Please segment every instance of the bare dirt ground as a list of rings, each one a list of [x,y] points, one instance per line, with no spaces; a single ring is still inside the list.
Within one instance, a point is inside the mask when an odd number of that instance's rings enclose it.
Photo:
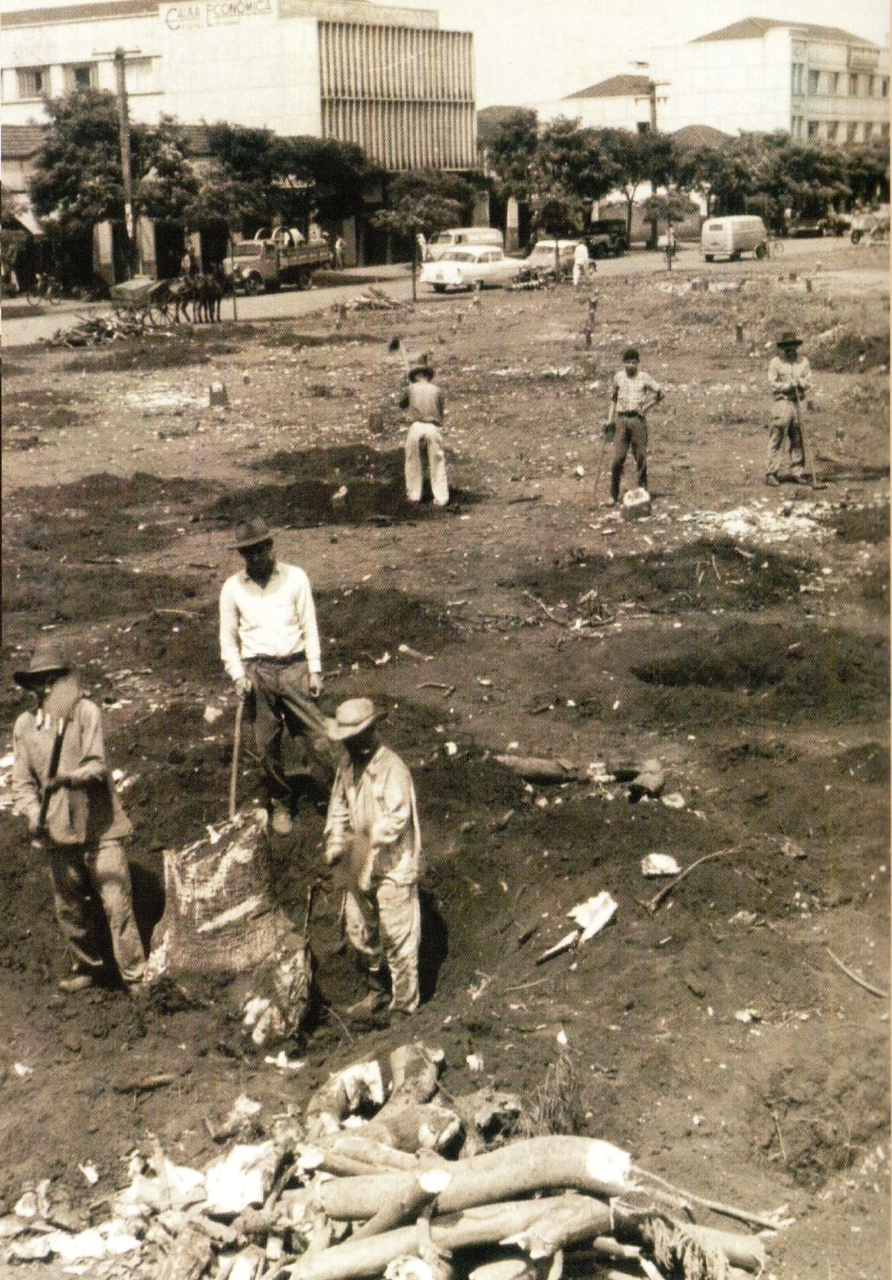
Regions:
[[[786,1204],[795,1223],[769,1241],[772,1272],[786,1280],[889,1276],[889,1003],[843,973],[829,952],[878,991],[889,988],[889,654],[888,263],[883,251],[833,247],[792,271],[779,262],[602,278],[592,346],[583,340],[588,297],[567,289],[431,299],[392,313],[323,313],[292,322],[210,326],[94,350],[19,348],[6,357],[3,397],[3,724],[27,704],[9,674],[42,626],[74,643],[87,687],[104,706],[109,753],[133,821],[133,882],[146,939],[162,908],[162,850],[185,845],[226,814],[234,703],[218,657],[215,608],[222,579],[236,568],[232,524],[259,512],[277,529],[277,552],[311,574],[326,656],[324,709],[363,693],[389,709],[385,735],[411,766],[420,798],[425,849],[425,1000],[411,1033],[446,1052],[445,1088],[458,1095],[479,1083],[465,1059],[479,1055],[485,1079],[532,1097],[564,1039],[580,1085],[583,1131],[626,1147],[640,1164],[699,1194],[762,1211]],[[298,1111],[331,1070],[397,1043],[387,1026],[348,1035],[334,1010],[361,993],[337,939],[337,894],[325,879],[310,928],[321,1004],[300,1047],[305,1069],[287,1076],[245,1051],[218,984],[137,1007],[114,989],[65,998],[54,986],[63,966],[45,873],[6,802],[0,824],[0,1211],[9,1213],[26,1179],[52,1178],[52,1199],[85,1224],[127,1180],[126,1158],[154,1134],[175,1162],[203,1168],[214,1151],[208,1128],[246,1091],[271,1114]],[[629,522],[607,505],[606,459],[594,494],[610,378],[630,340],[668,395],[651,415],[653,516]],[[430,349],[446,396],[452,509],[409,508],[402,491],[397,364],[386,353],[395,332],[413,349]],[[764,487],[765,370],[779,330],[797,328],[816,371],[806,442],[819,487]],[[322,813],[308,798],[291,839],[273,841],[276,896],[297,922],[321,861]],[[566,911],[604,888],[620,904],[613,923],[585,947],[537,967],[534,958],[566,932]],[[504,751],[599,766],[586,781],[531,786],[492,759]],[[652,912],[646,904],[660,884],[641,877],[643,855],[669,852],[683,865],[721,849]],[[661,759],[667,800],[630,801],[623,783],[601,780],[619,761]],[[127,1082],[163,1073],[175,1078],[166,1088],[128,1092]],[[259,777],[246,757],[240,799],[259,797]],[[225,384],[229,407],[209,409],[208,386]],[[54,1276],[52,1265],[33,1264],[14,1274]],[[93,1187],[77,1168],[90,1159],[100,1175]],[[383,408],[383,429],[370,432],[370,411]],[[129,1275],[121,1262],[88,1274]]]

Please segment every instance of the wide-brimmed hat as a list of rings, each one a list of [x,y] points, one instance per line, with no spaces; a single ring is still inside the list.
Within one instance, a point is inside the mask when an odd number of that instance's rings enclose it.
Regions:
[[[429,363],[424,362],[413,365],[408,372],[409,381],[415,381],[417,377],[422,376],[433,378],[434,374],[433,368]]]
[[[792,331],[784,331],[777,341],[776,346],[781,349],[795,347],[802,345],[802,340]]]
[[[355,698],[344,701],[337,707],[334,719],[327,719],[326,727],[329,738],[336,741],[340,741],[359,735],[377,720],[383,717],[386,713],[377,711],[369,698]]]
[[[25,688],[31,688],[39,677],[51,674],[63,674],[71,670],[72,664],[59,642],[50,638],[41,638],[35,646],[27,668],[14,671],[13,676],[16,683]]]
[[[273,535],[266,522],[261,516],[255,516],[239,524],[236,529],[233,549],[242,550],[265,543],[272,540]]]
[[[623,353],[622,357],[623,361],[631,360],[640,361],[640,355],[639,350],[635,347],[629,346]]]

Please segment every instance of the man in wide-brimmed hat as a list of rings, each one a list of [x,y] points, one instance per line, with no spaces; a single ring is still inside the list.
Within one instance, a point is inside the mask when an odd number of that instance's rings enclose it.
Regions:
[[[414,787],[408,769],[394,751],[379,742],[376,725],[380,717],[369,698],[355,698],[341,703],[327,728],[331,740],[346,748],[335,778],[325,828],[325,859],[335,868],[346,891],[345,920],[347,935],[370,985],[367,997],[349,1011],[354,1014],[372,1014],[387,1003],[385,962],[391,983],[390,1012],[410,1015],[419,1004],[418,965],[420,922],[418,883],[421,872],[421,838]]]
[[[283,764],[282,743],[286,729],[291,739],[298,773],[322,773],[321,783],[329,785],[334,768],[334,757],[327,739],[325,721],[315,704],[322,688],[321,648],[310,581],[303,569],[276,560],[272,532],[262,517],[253,517],[237,527],[233,546],[243,557],[244,568],[227,579],[220,595],[220,645],[223,664],[254,721],[257,750],[263,762],[273,831],[283,836],[292,833],[293,791]]]
[[[146,961],[133,913],[129,872],[122,841],[133,829],[114,788],[106,762],[100,709],[82,694],[70,661],[55,640],[44,638],[38,642],[27,665],[13,673],[17,684],[35,694],[37,706],[17,717],[13,732],[14,759],[12,780],[14,811],[27,819],[30,834],[47,852],[57,921],[72,955],[72,969],[58,984],[66,993],[89,989],[103,967],[96,941],[91,895],[97,895],[108,921],[115,960],[125,985],[133,992],[140,990]]]
[[[423,359],[408,369],[409,386],[401,401],[401,408],[408,408],[412,421],[405,441],[405,480],[407,496],[411,502],[421,502],[423,481],[422,447],[426,448],[434,504],[444,506],[450,501],[442,436],[445,405],[442,389],[434,382],[434,369]]]
[[[777,342],[778,354],[771,359],[768,370],[768,379],[773,399],[771,422],[769,426],[769,443],[765,483],[777,486],[780,482],[779,471],[783,444],[786,438],[788,443],[792,480],[796,483],[807,483],[802,425],[802,403],[811,386],[811,373],[809,361],[798,353],[803,341],[792,331],[784,331]]]

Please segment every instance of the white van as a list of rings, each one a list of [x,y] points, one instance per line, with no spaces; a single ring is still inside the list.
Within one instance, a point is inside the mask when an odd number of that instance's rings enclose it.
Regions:
[[[427,244],[425,256],[426,260],[438,260],[445,251],[457,247],[473,247],[486,246],[504,249],[504,236],[500,229],[481,226],[447,229],[439,233]]]
[[[764,258],[768,251],[768,235],[766,227],[761,217],[749,215],[733,215],[708,219],[704,222],[701,233],[701,248],[706,261],[711,262],[717,257],[727,257],[734,261],[739,260],[743,252],[752,252],[758,258]]]

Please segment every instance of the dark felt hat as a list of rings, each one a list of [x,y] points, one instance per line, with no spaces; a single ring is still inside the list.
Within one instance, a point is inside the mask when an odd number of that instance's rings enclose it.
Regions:
[[[39,639],[35,646],[27,668],[14,671],[13,676],[16,683],[25,688],[32,688],[37,678],[52,674],[63,674],[71,670],[72,663],[57,640],[47,637]]]
[[[426,362],[421,362],[412,366],[408,372],[409,381],[415,381],[417,377],[422,376],[433,378],[434,374],[433,366]]]
[[[273,535],[266,522],[261,516],[255,516],[239,524],[236,529],[234,541],[232,545],[234,549],[241,551],[264,543],[272,540]]]
[[[630,346],[623,352],[622,361],[633,360],[637,361],[640,360],[640,354],[637,348]]]
[[[784,331],[781,335],[776,344],[779,349],[792,348],[802,345],[802,340],[792,331]]]

